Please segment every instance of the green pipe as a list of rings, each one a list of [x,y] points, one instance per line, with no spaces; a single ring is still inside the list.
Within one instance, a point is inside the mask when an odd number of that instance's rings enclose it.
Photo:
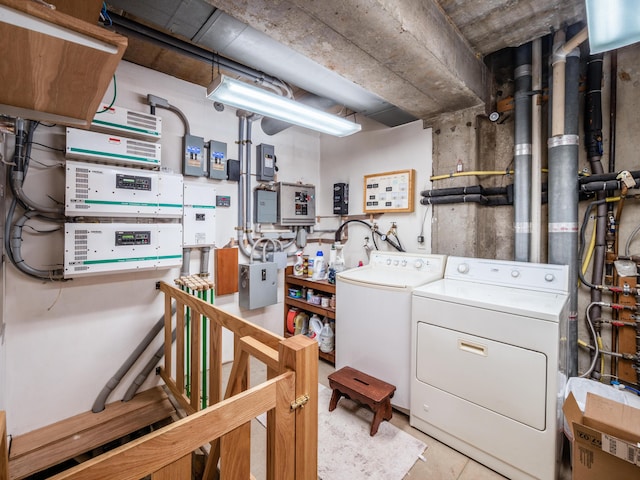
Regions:
[[[202,409],[205,409],[207,406],[207,341],[207,337],[206,333],[207,329],[207,317],[202,314],[202,401],[201,399]],[[205,292],[201,290],[197,293],[200,300],[204,301]]]
[[[190,398],[191,396],[190,372],[191,368],[190,343],[191,343],[190,320],[190,307],[186,305],[185,321],[186,325],[185,352],[186,358],[185,362],[186,366],[186,383],[185,388],[187,397]],[[182,287],[186,292],[190,294],[188,287]]]

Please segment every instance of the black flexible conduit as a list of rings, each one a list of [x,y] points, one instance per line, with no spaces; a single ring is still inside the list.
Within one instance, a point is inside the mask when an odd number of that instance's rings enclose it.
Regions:
[[[378,235],[379,238],[388,243],[395,249],[400,252],[404,252],[404,250],[400,244],[399,240],[395,241],[387,235],[383,234],[377,230],[369,223],[359,219],[352,219],[344,222],[339,226],[335,233],[335,237],[334,238],[335,242],[341,242],[341,237],[342,231],[347,224],[352,223],[359,223],[365,225],[368,229],[372,231],[372,239],[374,244],[378,249],[375,239],[375,235]]]

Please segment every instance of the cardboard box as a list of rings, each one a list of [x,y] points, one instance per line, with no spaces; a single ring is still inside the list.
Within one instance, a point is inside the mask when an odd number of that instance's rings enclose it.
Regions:
[[[577,480],[638,480],[640,476],[640,410],[588,392],[583,413],[571,392],[564,402],[563,411],[572,431],[572,466],[573,478]]]

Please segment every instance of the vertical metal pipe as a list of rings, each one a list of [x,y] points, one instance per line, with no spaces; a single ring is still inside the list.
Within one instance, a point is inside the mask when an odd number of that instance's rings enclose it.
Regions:
[[[577,376],[577,341],[578,337],[577,314],[578,294],[577,290],[578,268],[577,248],[578,244],[578,183],[577,179],[579,138],[577,134],[577,115],[578,85],[577,70],[572,59],[569,70],[569,77],[566,82],[566,56],[587,38],[585,28],[569,41],[564,44],[564,32],[556,32],[553,56],[553,89],[552,138],[548,140],[549,156],[549,231],[548,235],[549,263],[569,265],[569,316],[561,322],[561,335],[566,343],[565,357],[561,361],[561,367],[570,376]],[[565,112],[569,112],[570,118],[565,118]],[[574,131],[568,134],[566,127]],[[564,105],[567,98],[568,104]]]
[[[530,261],[540,263],[541,261],[541,189],[542,177],[541,173],[542,163],[541,123],[542,115],[542,104],[541,100],[542,82],[542,54],[541,39],[539,38],[532,42],[532,87],[533,93],[531,102],[532,106],[532,139],[531,162],[531,234]]]
[[[516,66],[514,74],[515,82],[515,150],[514,163],[515,167],[514,186],[515,261],[528,261],[531,236],[531,204],[530,200],[531,182],[531,114],[532,108],[530,99],[532,83],[531,59],[532,53],[531,44],[528,43],[517,48],[516,53]]]

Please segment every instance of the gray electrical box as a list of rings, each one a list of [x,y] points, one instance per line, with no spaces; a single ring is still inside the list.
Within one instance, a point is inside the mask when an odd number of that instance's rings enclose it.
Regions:
[[[204,138],[191,135],[184,135],[184,148],[183,171],[183,175],[190,176],[204,176],[205,172],[204,164],[205,164]]]
[[[276,160],[274,150],[274,146],[266,144],[259,144],[256,148],[256,178],[260,181],[273,181],[275,174],[275,166]]]
[[[255,223],[277,223],[277,193],[273,191],[261,189],[256,189],[254,192],[254,219]]]
[[[227,180],[227,143],[212,140],[207,143],[208,147],[209,164],[208,165],[208,175],[210,179]]]
[[[241,308],[250,310],[278,303],[277,302],[277,263],[269,262],[261,263],[239,264],[239,304]]]
[[[276,184],[278,195],[278,213],[277,224],[284,226],[295,226],[299,225],[306,226],[311,226],[315,225],[315,217],[316,213],[315,202],[315,186],[308,184],[299,184],[279,182]]]

